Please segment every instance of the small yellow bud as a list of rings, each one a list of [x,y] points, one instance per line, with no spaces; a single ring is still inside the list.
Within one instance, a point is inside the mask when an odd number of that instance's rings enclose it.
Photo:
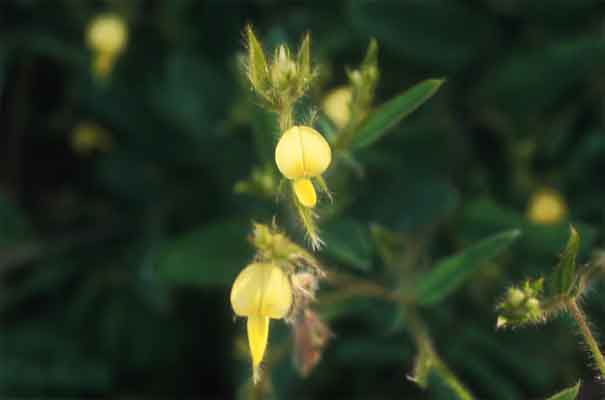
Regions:
[[[538,299],[534,298],[531,298],[527,300],[527,308],[530,312],[535,313],[539,313],[541,308],[540,302]]]
[[[316,177],[322,174],[327,169],[331,162],[331,150],[329,144],[322,135],[311,127],[303,126],[294,126],[283,133],[283,134],[277,145],[275,152],[275,160],[279,170],[285,177],[294,181],[294,191],[300,203],[307,207],[314,207],[316,203],[316,194],[312,183],[308,178]]]
[[[352,99],[352,88],[345,86],[333,90],[324,98],[322,106],[325,113],[338,128],[342,128],[346,126],[350,119],[350,106]]]
[[[232,287],[230,299],[233,310],[239,316],[248,317],[247,325],[248,337],[254,372],[254,380],[258,380],[260,366],[267,346],[270,318],[277,319],[284,318],[290,310],[293,301],[292,290],[289,278],[280,267],[270,264],[252,263],[239,273]]]
[[[549,188],[545,188],[534,193],[530,199],[527,213],[530,220],[535,223],[542,224],[555,224],[561,221],[567,214],[567,206],[563,198],[556,190]]]
[[[120,16],[112,14],[102,14],[93,19],[87,30],[87,41],[90,48],[99,52],[116,54],[122,51],[126,45],[128,34],[127,26],[124,21]]]

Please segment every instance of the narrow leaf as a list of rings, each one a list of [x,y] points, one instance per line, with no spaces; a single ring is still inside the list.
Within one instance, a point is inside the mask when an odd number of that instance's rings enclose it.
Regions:
[[[576,270],[576,258],[580,245],[580,236],[574,227],[570,225],[570,233],[569,238],[561,256],[560,260],[553,272],[549,283],[550,285],[552,295],[568,295],[573,288],[575,280]]]
[[[379,139],[391,128],[414,111],[435,94],[445,80],[441,79],[429,79],[417,84],[398,96],[384,103],[377,109],[372,112],[362,124],[352,140],[352,148],[361,148],[366,147]]]
[[[417,291],[417,303],[423,305],[432,305],[441,301],[453,292],[467,279],[485,263],[496,256],[517,239],[520,234],[520,230],[510,230],[491,236],[468,248],[456,255],[448,257],[438,262],[430,273],[423,279],[419,283]]]
[[[377,66],[378,60],[378,43],[376,39],[372,38],[368,47],[366,54],[362,63],[362,69],[365,67],[373,67]]]
[[[548,398],[547,400],[574,400],[577,398],[580,388],[581,384],[581,380],[577,384],[572,387],[565,389],[562,391]]]
[[[305,77],[309,77],[311,73],[310,58],[310,43],[311,41],[309,32],[304,37],[299,49],[297,57],[297,62],[300,74]]]
[[[261,44],[256,37],[252,28],[249,24],[246,28],[246,36],[248,51],[248,61],[247,59],[248,76],[251,83],[255,89],[262,92],[269,77],[269,70],[265,55]]]

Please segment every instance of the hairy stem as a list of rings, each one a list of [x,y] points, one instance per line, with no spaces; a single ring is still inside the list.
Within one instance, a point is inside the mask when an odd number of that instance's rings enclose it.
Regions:
[[[591,331],[585,315],[578,305],[575,299],[568,299],[567,304],[568,310],[576,321],[582,335],[591,353],[596,365],[595,365],[599,373],[601,378],[605,378],[605,359],[600,349],[596,340]]]
[[[279,121],[280,135],[284,132],[292,126],[293,126],[293,109],[292,105],[288,104],[283,104],[279,110],[278,123]]]

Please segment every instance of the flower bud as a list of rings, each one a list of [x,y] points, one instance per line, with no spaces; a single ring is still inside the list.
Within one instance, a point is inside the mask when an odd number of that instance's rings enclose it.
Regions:
[[[546,315],[542,307],[540,298],[543,290],[543,278],[534,280],[527,280],[519,287],[513,287],[509,288],[505,297],[497,306],[499,314],[496,324],[498,328],[510,326],[519,326],[530,323],[535,323],[544,322]]]
[[[274,87],[278,89],[286,85],[289,80],[296,76],[297,70],[297,66],[294,60],[290,56],[289,51],[285,45],[281,45],[276,51],[275,59],[271,67],[271,77]]]
[[[259,368],[263,358],[268,340],[269,326],[269,319],[283,319],[290,310],[293,298],[291,285],[288,277],[281,268],[273,264],[252,263],[239,273],[232,287],[230,299],[232,307],[237,316],[248,317],[247,324],[248,339],[254,370],[254,381],[258,380]]]
[[[519,289],[514,287],[510,287],[508,291],[508,299],[507,299],[510,305],[516,307],[520,305],[525,299],[526,297],[522,290]]]
[[[326,96],[323,102],[323,109],[325,113],[336,126],[341,129],[345,127],[349,121],[351,113],[350,109],[352,97],[352,88],[345,86],[333,90]]]

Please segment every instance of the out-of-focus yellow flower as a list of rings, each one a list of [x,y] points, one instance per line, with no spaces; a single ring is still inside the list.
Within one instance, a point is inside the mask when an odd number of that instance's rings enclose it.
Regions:
[[[88,27],[87,34],[87,41],[90,48],[96,51],[110,53],[119,53],[125,48],[128,36],[128,32],[127,27],[124,21],[120,16],[113,14],[103,14],[94,18]]]
[[[71,146],[75,153],[82,155],[86,155],[96,151],[110,151],[112,144],[111,135],[103,128],[91,122],[80,122],[73,130],[71,138]]]
[[[310,178],[317,177],[321,175],[329,166],[331,162],[331,150],[329,144],[322,135],[311,127],[303,126],[294,126],[283,133],[283,134],[277,145],[275,152],[275,160],[279,170],[285,177],[293,181],[293,185],[294,191],[300,203],[306,207],[314,207],[317,200],[316,192]]]
[[[94,18],[89,25],[87,31],[86,35],[88,46],[95,52],[93,65],[93,69],[96,74],[101,77],[106,77],[110,72],[119,54],[125,49],[128,38],[128,29],[126,23],[119,15],[111,14],[103,14]]]
[[[567,216],[568,209],[565,201],[559,192],[551,188],[543,188],[534,193],[530,198],[527,211],[528,217],[532,222],[540,224],[555,224],[559,222]]]
[[[350,110],[350,106],[352,99],[352,89],[348,86],[343,86],[330,91],[323,100],[322,107],[325,113],[336,126],[341,129],[346,126],[350,119],[351,112]]]
[[[255,383],[259,378],[260,366],[267,346],[269,330],[269,319],[283,319],[291,309],[293,299],[291,283],[288,277],[281,268],[273,264],[265,263],[252,263],[239,273],[232,287],[230,300],[233,309],[237,316],[247,317],[247,329],[249,345],[252,359]]]

